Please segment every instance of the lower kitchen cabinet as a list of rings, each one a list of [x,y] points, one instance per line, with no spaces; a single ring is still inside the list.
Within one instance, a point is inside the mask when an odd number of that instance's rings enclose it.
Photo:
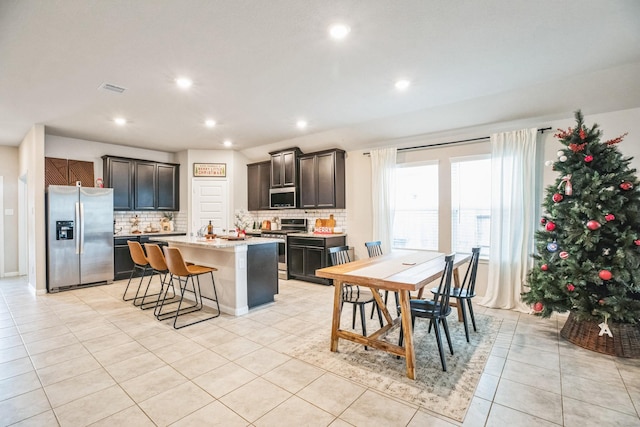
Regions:
[[[134,268],[134,263],[131,257],[127,241],[137,241],[144,247],[144,243],[150,243],[150,235],[139,235],[137,236],[130,236],[114,237],[114,280],[118,280],[129,279]],[[164,242],[155,241],[151,242],[162,246],[167,244]],[[136,277],[140,276],[141,270],[136,270]],[[161,237],[162,235],[155,234],[151,237]],[[186,233],[180,234],[171,234],[172,236],[181,235],[185,235]]]
[[[313,237],[293,236],[288,236],[287,251],[288,274],[290,278],[323,284],[330,285],[331,279],[320,278],[315,275],[316,270],[331,265],[329,259],[328,248],[338,246],[344,246],[346,243],[346,236],[314,236]]]

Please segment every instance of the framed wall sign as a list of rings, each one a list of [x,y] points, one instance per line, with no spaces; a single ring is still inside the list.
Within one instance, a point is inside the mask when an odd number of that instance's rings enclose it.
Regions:
[[[193,177],[226,177],[226,163],[193,163]]]

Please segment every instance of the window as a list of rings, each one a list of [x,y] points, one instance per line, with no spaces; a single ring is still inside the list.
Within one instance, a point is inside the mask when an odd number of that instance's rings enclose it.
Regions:
[[[413,166],[399,166],[396,170],[396,206],[394,220],[392,247],[396,248],[438,250],[438,165],[433,163]]]
[[[454,252],[470,253],[473,246],[480,246],[482,259],[489,257],[490,238],[491,206],[491,159],[487,156],[461,159],[452,159],[451,168],[451,179],[452,189],[451,193],[452,207],[452,248]]]

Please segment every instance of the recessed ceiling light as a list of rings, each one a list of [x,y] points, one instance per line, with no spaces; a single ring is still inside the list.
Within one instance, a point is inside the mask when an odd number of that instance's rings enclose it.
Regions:
[[[119,126],[124,126],[127,122],[128,121],[124,118],[120,117],[115,117],[114,120],[115,124]]]
[[[305,129],[306,128],[308,124],[307,121],[303,120],[298,120],[296,124],[297,128],[301,129]]]
[[[396,89],[401,90],[406,90],[410,85],[410,81],[405,79],[400,79],[402,80],[398,80],[395,84]]]
[[[184,77],[180,77],[175,79],[175,81],[178,86],[183,89],[187,89],[191,87],[193,83],[191,79]]]
[[[232,141],[230,140],[225,140],[223,143],[224,146],[227,147],[231,147],[232,145]]]
[[[212,119],[208,119],[205,121],[205,125],[210,128],[212,128],[216,126],[216,121]]]
[[[336,40],[341,40],[345,38],[350,32],[351,30],[349,26],[342,24],[333,24],[329,29],[329,33],[332,38]]]

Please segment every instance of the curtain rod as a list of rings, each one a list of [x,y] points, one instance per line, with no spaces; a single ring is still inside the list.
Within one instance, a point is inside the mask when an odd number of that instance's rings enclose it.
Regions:
[[[491,139],[487,136],[485,137],[481,137],[462,140],[444,142],[417,146],[398,148],[397,151],[402,151],[417,150],[427,148],[431,148],[441,146],[451,145],[464,143],[471,142],[481,141]],[[550,127],[543,128],[539,129],[538,128],[538,132],[543,133],[546,131],[553,129]],[[370,155],[370,152],[366,152],[362,155]]]

